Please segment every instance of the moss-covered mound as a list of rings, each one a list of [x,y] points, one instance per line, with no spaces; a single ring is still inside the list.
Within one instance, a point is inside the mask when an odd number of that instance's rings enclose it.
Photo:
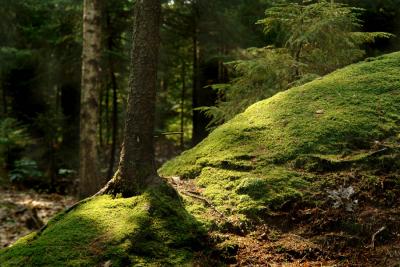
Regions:
[[[140,196],[129,198],[112,198],[108,196],[100,196],[78,206],[70,212],[61,214],[51,220],[47,228],[39,234],[34,233],[18,241],[10,247],[0,251],[0,266],[120,266],[182,266],[191,265],[196,244],[201,233],[198,223],[185,211],[176,194],[166,187],[159,189],[152,189]]]
[[[8,248],[0,251],[0,266],[198,266],[216,266],[204,262],[208,256],[198,245],[203,233],[199,220],[211,231],[209,242],[214,246],[210,255],[244,266],[265,265],[267,259],[279,262],[327,259],[339,262],[345,259],[344,254],[357,266],[378,242],[389,245],[384,249],[393,247],[390,242],[398,242],[400,210],[398,199],[400,186],[400,53],[394,53],[350,66],[307,84],[294,88],[251,106],[247,110],[213,132],[199,145],[164,165],[159,171],[162,175],[171,177],[171,182],[183,196],[185,207],[174,190],[165,185],[149,190],[142,195],[130,198],[97,197],[55,217],[44,231],[27,236]],[[381,262],[386,262],[386,256],[380,256]],[[367,254],[358,254],[365,249]],[[357,245],[360,250],[352,250]]]
[[[244,112],[211,133],[209,137],[192,149],[164,165],[159,171],[165,176],[178,176],[182,178],[196,178],[195,184],[203,189],[202,193],[222,212],[228,215],[236,214],[257,215],[261,211],[283,208],[288,205],[299,202],[316,201],[315,194],[325,194],[326,187],[338,188],[338,184],[330,183],[332,176],[350,176],[350,170],[358,179],[368,183],[379,183],[378,175],[385,174],[399,184],[400,180],[398,171],[400,167],[399,145],[400,121],[400,53],[394,53],[352,65],[309,83],[278,94],[271,98],[254,104]]]

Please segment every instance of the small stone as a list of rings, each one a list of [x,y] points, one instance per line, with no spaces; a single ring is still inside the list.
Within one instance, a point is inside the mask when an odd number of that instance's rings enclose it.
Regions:
[[[317,114],[324,114],[325,112],[322,108],[321,110],[317,110],[316,113]]]

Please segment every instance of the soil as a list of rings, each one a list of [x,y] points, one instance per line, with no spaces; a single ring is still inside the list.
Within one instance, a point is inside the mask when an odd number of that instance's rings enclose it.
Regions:
[[[268,219],[253,225],[239,226],[230,220],[231,227],[210,229],[209,234],[209,241],[215,249],[211,253],[211,257],[216,258],[214,262],[222,261],[229,266],[304,266],[400,266],[400,228],[398,224],[400,217],[400,211],[396,207],[390,208],[362,205],[352,212],[348,212],[330,207],[326,209],[305,207],[283,212],[268,213]],[[55,214],[76,202],[76,198],[54,194],[40,194],[33,191],[16,191],[0,188],[0,248],[7,247],[21,237],[41,227],[45,223]],[[204,204],[210,211],[207,215],[220,224],[227,220],[201,193],[201,189],[197,188],[191,180],[175,180],[170,183],[184,196]],[[206,261],[200,257],[197,261],[200,267]]]
[[[63,196],[56,194],[41,194],[34,191],[18,191],[10,189],[0,188],[0,249],[9,246],[21,237],[26,235],[35,230],[39,229],[53,216],[57,213],[76,202],[76,198],[69,196]]]
[[[253,225],[236,225],[240,222],[230,221],[232,227],[217,228],[209,231],[210,242],[216,249],[213,254],[215,258],[218,258],[230,266],[325,266],[400,266],[400,227],[398,223],[400,219],[400,209],[394,205],[390,208],[386,205],[377,206],[375,200],[369,204],[358,205],[352,212],[330,206],[322,208],[314,208],[297,206],[285,212],[269,212],[263,220]],[[225,219],[201,193],[201,188],[197,188],[192,180],[181,180],[174,176],[171,183],[182,195],[203,203],[210,208],[210,212],[202,216],[209,216],[211,220],[221,225]]]

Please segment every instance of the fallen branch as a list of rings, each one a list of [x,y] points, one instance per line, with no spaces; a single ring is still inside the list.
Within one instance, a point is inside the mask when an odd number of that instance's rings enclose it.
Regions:
[[[373,250],[375,246],[375,239],[377,235],[386,229],[386,227],[384,226],[382,227],[376,232],[372,235],[372,238],[370,246]]]
[[[195,194],[191,192],[183,190],[179,191],[179,190],[177,191],[184,195],[200,200],[203,202],[214,211],[222,218],[226,221],[230,222],[229,221],[229,219],[221,212],[216,209],[216,208],[210,201],[203,197],[197,194]]]

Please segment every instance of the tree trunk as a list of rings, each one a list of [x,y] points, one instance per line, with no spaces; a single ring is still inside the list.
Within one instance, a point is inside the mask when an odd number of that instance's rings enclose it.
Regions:
[[[6,90],[4,86],[2,86],[2,97],[3,113],[4,117],[8,116],[7,115],[7,111],[8,107],[7,102],[7,97]]]
[[[115,157],[117,141],[118,131],[118,101],[117,86],[118,88],[116,76],[114,70],[114,66],[113,62],[111,58],[109,58],[109,68],[113,95],[112,98],[112,136],[111,145],[110,156],[108,174],[108,179],[111,179],[112,173],[113,173]],[[110,44],[109,49],[111,52],[112,46]]]
[[[116,149],[118,132],[118,103],[117,86],[117,82],[115,74],[113,70],[113,65],[111,61],[110,63],[110,68],[112,84],[113,99],[112,102],[112,136],[110,154],[108,173],[108,179],[111,179],[114,167]]]
[[[84,0],[83,23],[83,41],[82,64],[82,78],[81,101],[80,126],[80,166],[79,175],[80,179],[79,190],[79,196],[82,198],[89,196],[98,191],[102,184],[102,179],[99,172],[97,146],[98,120],[98,113],[99,105],[98,101],[100,89],[101,71],[100,67],[101,51],[101,8],[99,0]]]
[[[182,70],[181,77],[182,81],[181,96],[181,105],[180,124],[180,129],[181,133],[180,140],[180,146],[182,152],[184,149],[184,108],[185,100],[186,82],[186,69],[185,62],[186,61],[182,60]]]
[[[110,117],[110,87],[107,80],[107,84],[105,90],[106,97],[105,102],[105,125],[106,129],[105,134],[105,146],[103,147],[107,147],[109,145],[110,135],[110,128],[111,124]]]
[[[62,80],[66,81],[69,76],[70,81],[62,83],[60,86],[60,102],[61,108],[64,118],[62,130],[62,142],[59,150],[59,154],[65,167],[68,168],[77,170],[79,167],[79,138],[80,140],[79,133],[80,101],[80,83],[79,79],[70,79],[71,74],[65,73],[63,70],[62,74]],[[77,75],[80,76],[78,72]]]
[[[199,94],[201,89],[200,84],[200,77],[199,62],[198,47],[197,30],[197,26],[195,22],[194,24],[193,35],[192,39],[193,45],[193,81],[192,104],[193,111],[192,118],[193,127],[192,138],[192,144],[195,145],[201,141],[204,138],[203,135],[200,123],[201,112],[195,109],[200,107],[199,103]]]
[[[115,72],[114,60],[112,56],[112,52],[116,47],[115,43],[114,38],[110,13],[108,12],[106,16],[106,25],[108,33],[107,36],[108,63],[108,69],[109,73],[110,85],[112,89],[112,111],[111,121],[109,121],[107,115],[108,128],[112,125],[111,140],[109,163],[107,174],[107,179],[111,179],[113,175],[114,170],[116,149],[117,144],[118,130],[118,87],[117,78]],[[109,139],[108,132],[107,137],[108,144]],[[108,100],[107,103],[108,106]]]
[[[103,148],[104,143],[103,130],[103,107],[105,107],[106,111],[106,121],[108,118],[108,110],[107,112],[108,107],[108,103],[107,102],[105,106],[103,105],[104,91],[106,95],[107,93],[108,88],[101,88],[100,90],[98,104],[99,102],[99,107],[98,109],[99,113],[98,117],[99,139],[99,146],[102,150]],[[105,127],[107,130],[107,125]]]
[[[200,23],[203,16],[204,11],[200,5],[202,5],[201,1],[194,1],[192,5],[193,29],[192,36],[193,58],[192,62],[193,66],[193,81],[192,104],[193,111],[192,116],[193,129],[192,132],[192,145],[196,145],[209,135],[207,127],[211,120],[210,118],[196,108],[207,106],[214,106],[217,96],[213,89],[208,86],[217,81],[218,73],[218,67],[215,67],[215,62],[210,62],[205,60],[205,50],[203,46],[206,42],[201,38],[200,31],[201,27]]]
[[[140,0],[136,2],[134,12],[134,24],[132,38],[131,69],[131,73],[129,81],[129,92],[127,106],[127,114],[124,131],[124,140],[121,152],[119,167],[113,178],[103,190],[105,193],[116,194],[121,193],[123,197],[127,197],[141,193],[149,186],[160,183],[161,179],[157,174],[154,161],[154,127],[156,92],[157,70],[160,37],[159,32],[161,7],[160,0]]]

